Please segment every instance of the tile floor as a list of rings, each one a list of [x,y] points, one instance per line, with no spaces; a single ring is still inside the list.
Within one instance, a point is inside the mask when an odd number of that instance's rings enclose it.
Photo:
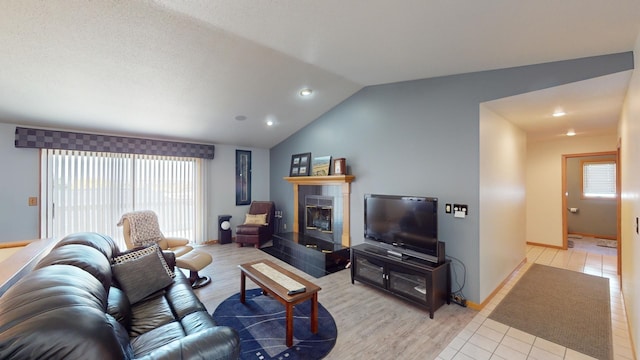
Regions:
[[[527,262],[510,277],[505,285],[484,309],[477,314],[473,320],[438,356],[436,360],[502,360],[532,359],[543,360],[564,359],[568,360],[589,359],[593,358],[570,349],[497,322],[487,318],[490,313],[531,265],[535,263],[567,269],[609,278],[610,286],[614,359],[634,359],[630,341],[626,316],[620,291],[619,279],[616,274],[617,256],[592,253],[579,249],[561,250],[527,245]]]

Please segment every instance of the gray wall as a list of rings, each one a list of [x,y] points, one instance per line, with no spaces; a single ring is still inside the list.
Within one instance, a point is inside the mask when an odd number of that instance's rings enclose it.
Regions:
[[[479,263],[479,103],[491,100],[577,81],[626,70],[633,68],[633,57],[631,52],[596,57],[513,68],[366,87],[343,102],[297,133],[271,149],[271,198],[284,213],[284,221],[290,230],[292,221],[293,193],[292,186],[281,178],[288,175],[291,155],[311,151],[313,156],[327,155],[346,158],[349,172],[357,177],[352,185],[351,218],[352,245],[363,243],[363,195],[369,193],[403,194],[439,197],[439,238],[446,243],[447,254],[462,260],[467,268],[465,294],[469,300],[480,304]],[[469,205],[469,216],[460,222],[444,214],[444,203],[461,203]]]
[[[8,242],[38,239],[39,233],[39,207],[28,206],[28,197],[39,196],[40,174],[39,163],[39,151],[32,149],[15,148],[14,144],[15,136],[15,125],[0,123],[0,167],[3,171],[0,182],[0,231],[0,242]]]
[[[232,215],[231,222],[232,236],[236,236],[236,226],[243,223],[245,219],[245,215],[248,211],[250,205],[235,205],[235,188],[236,184],[235,171],[235,162],[236,150],[251,150],[251,161],[252,187],[251,198],[256,201],[269,200],[269,150],[256,148],[240,147],[228,145],[216,145],[215,157],[211,162],[209,168],[209,176],[208,201],[208,240],[218,240],[218,233],[217,220],[219,215]]]
[[[567,200],[567,208],[578,208],[578,212],[574,213],[568,212],[567,217],[568,233],[587,235],[602,236],[610,238],[616,238],[617,228],[617,205],[615,199],[602,199],[584,198],[581,196],[582,190],[582,180],[581,161],[587,160],[592,161],[607,160],[616,161],[616,155],[604,155],[600,156],[591,156],[569,157],[566,162]]]

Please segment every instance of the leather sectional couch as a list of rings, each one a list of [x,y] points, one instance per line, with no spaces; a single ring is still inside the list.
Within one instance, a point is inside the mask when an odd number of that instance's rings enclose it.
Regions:
[[[79,233],[63,238],[31,271],[12,286],[0,298],[0,358],[5,359],[200,359],[237,359],[239,355],[239,337],[232,328],[217,326],[207,310],[194,293],[187,278],[179,271],[172,272],[175,258],[170,254],[144,249],[122,255],[111,238],[95,233]]]

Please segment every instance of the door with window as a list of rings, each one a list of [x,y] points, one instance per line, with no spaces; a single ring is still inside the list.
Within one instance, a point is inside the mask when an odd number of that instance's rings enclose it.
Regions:
[[[164,236],[183,237],[197,243],[204,241],[203,166],[202,159],[181,157],[43,149],[41,157],[41,191],[43,200],[41,210],[41,237],[63,237],[74,232],[98,232],[112,237],[121,249],[125,248],[121,229],[116,225],[123,213],[138,210],[152,210],[157,213]]]

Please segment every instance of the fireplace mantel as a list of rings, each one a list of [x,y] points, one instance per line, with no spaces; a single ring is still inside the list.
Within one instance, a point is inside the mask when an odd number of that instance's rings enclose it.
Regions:
[[[285,177],[284,179],[289,182],[293,184],[304,185],[333,185],[348,184],[355,180],[355,175],[331,175],[329,176],[311,176],[289,177]]]
[[[343,225],[341,237],[342,246],[350,247],[350,186],[351,182],[355,180],[355,175],[331,175],[329,176],[311,176],[289,177],[284,177],[284,179],[293,185],[294,200],[294,208],[293,233],[299,233],[298,204],[299,186],[312,186],[333,185],[342,187],[343,211]]]

